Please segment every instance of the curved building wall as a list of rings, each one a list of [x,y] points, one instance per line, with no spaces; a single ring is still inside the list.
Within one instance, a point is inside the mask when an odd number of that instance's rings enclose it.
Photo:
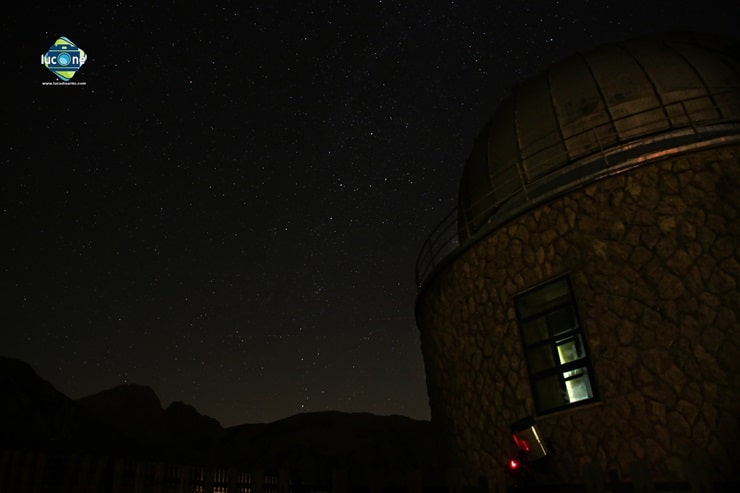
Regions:
[[[426,369],[432,419],[448,442],[452,462],[460,467],[466,482],[473,484],[482,476],[501,482],[506,461],[515,451],[509,425],[522,418],[534,415],[540,432],[550,446],[551,456],[541,479],[546,482],[583,482],[583,466],[593,461],[604,471],[614,470],[622,479],[630,474],[630,464],[637,461],[647,464],[654,480],[686,480],[685,464],[701,456],[707,460],[713,479],[739,479],[738,420],[740,413],[740,193],[740,146],[735,144],[658,161],[603,179],[541,205],[498,227],[469,247],[431,278],[417,298],[417,317]],[[564,274],[569,276],[598,391],[599,401],[541,416],[537,415],[514,299],[517,294]]]

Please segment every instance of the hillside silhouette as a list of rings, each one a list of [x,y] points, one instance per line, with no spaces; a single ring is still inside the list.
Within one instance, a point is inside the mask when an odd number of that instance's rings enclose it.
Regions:
[[[182,402],[174,402],[164,409],[154,390],[144,385],[123,384],[77,400],[70,399],[38,375],[31,366],[20,360],[0,356],[0,397],[6,404],[0,408],[0,448],[9,449],[104,454],[170,462],[216,465],[226,467],[273,470],[289,468],[305,480],[316,481],[339,469],[348,472],[350,478],[366,477],[369,473],[382,475],[386,484],[403,483],[409,470],[423,471],[427,480],[435,480],[442,467],[431,423],[402,416],[379,416],[368,413],[349,413],[334,411],[302,413],[269,423],[245,424],[223,428],[217,420],[199,413],[194,407]]]

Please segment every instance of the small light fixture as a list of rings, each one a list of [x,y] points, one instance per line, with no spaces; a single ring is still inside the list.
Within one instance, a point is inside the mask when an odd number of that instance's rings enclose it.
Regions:
[[[547,447],[541,437],[534,420],[532,417],[527,417],[516,422],[511,425],[512,437],[518,449],[526,454],[526,459],[533,461],[546,457],[548,453]]]

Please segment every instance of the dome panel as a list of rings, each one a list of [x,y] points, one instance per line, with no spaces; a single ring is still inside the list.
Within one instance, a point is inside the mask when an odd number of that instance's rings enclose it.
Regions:
[[[460,233],[466,237],[475,232],[495,209],[496,205],[517,193],[521,188],[516,166],[504,166],[503,163],[516,163],[519,158],[519,150],[515,127],[515,106],[513,98],[508,98],[498,107],[502,118],[491,120],[480,134],[481,144],[474,147],[464,171],[464,177],[461,181],[460,190],[460,205],[458,213],[467,228]],[[468,175],[475,168],[480,168],[478,175]],[[489,162],[490,159],[498,159],[498,162]],[[469,202],[464,198],[475,198]]]
[[[599,142],[605,143],[616,142],[616,133],[599,88],[596,84],[589,67],[581,56],[571,58],[552,68],[549,75],[554,105],[560,120],[562,135],[566,145],[569,157],[586,155],[599,151]],[[567,97],[572,93],[577,97]]]
[[[484,146],[478,146],[472,153],[470,159],[480,164],[477,166],[467,166],[464,170],[464,177],[461,183],[460,194],[462,196],[477,197],[476,201],[460,208],[459,212],[466,224],[473,224],[476,218],[486,218],[492,211],[495,201],[492,194],[493,185],[489,173],[490,168],[487,164],[487,160],[488,154]],[[476,229],[481,225],[475,224],[473,227]]]
[[[705,114],[709,118],[716,118],[718,115],[706,88],[695,69],[677,51],[666,44],[631,41],[624,44],[625,49],[636,59],[647,75],[663,105],[671,126],[690,124],[689,114]]]
[[[566,153],[560,132],[560,126],[553,107],[551,92],[547,74],[543,74],[530,80],[519,88],[517,92],[516,126],[522,157],[523,178],[526,183],[539,177],[556,162],[562,162]]]
[[[492,120],[487,128],[486,141],[479,146],[486,149],[487,158],[490,165],[489,171],[494,185],[494,195],[497,200],[504,200],[520,190],[520,182],[516,164],[521,160],[516,125],[516,106],[514,97],[510,97],[499,106],[502,118]]]
[[[707,49],[692,44],[675,42],[671,44],[696,71],[709,94],[708,102],[692,101],[686,105],[692,120],[700,122],[712,119],[717,113],[722,118],[740,118],[740,102],[737,89],[740,85],[740,62],[716,49],[710,51],[712,56],[707,56]],[[712,105],[711,111],[706,109],[706,105]]]
[[[603,94],[620,140],[624,140],[642,134],[662,130],[668,127],[661,103],[645,72],[633,56],[620,45],[608,45],[597,51],[584,55],[590,65],[595,79]]]

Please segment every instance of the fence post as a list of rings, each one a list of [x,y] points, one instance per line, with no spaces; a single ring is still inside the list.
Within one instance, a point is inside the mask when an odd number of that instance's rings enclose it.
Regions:
[[[137,461],[134,466],[134,472],[133,493],[144,493],[144,487],[143,489],[144,479],[144,464]]]
[[[522,160],[517,160],[516,167],[521,186],[521,190],[524,196],[525,201],[529,201],[527,186],[527,181],[526,171],[524,168],[524,164]]]
[[[8,462],[8,470],[6,482],[6,486],[8,491],[12,491],[17,488],[17,477],[19,473],[21,466],[21,453],[17,451],[12,452]]]
[[[116,460],[114,467],[111,490],[112,493],[121,493],[122,489],[123,476],[124,472],[124,459],[120,458]]]
[[[0,458],[0,491],[4,491],[9,490],[9,482],[10,470],[9,470],[11,454],[9,450],[3,450],[2,455]]]
[[[34,471],[34,462],[35,454],[32,452],[26,452],[25,457],[23,462],[23,466],[20,479],[20,485],[19,485],[21,493],[28,493],[30,485],[32,475]]]
[[[66,469],[64,475],[63,485],[61,489],[61,493],[71,493],[74,491],[72,489],[74,480],[75,472],[77,468],[78,458],[76,455],[71,455],[68,459]]]
[[[33,493],[39,493],[41,490],[41,486],[43,482],[44,476],[46,472],[46,467],[47,457],[45,453],[38,454],[38,459],[35,470],[34,476]],[[3,491],[1,481],[0,479],[0,491]]]
[[[191,485],[191,480],[192,478],[190,466],[185,465],[179,467],[178,475],[179,481],[177,489],[178,493],[186,493],[192,490]]]
[[[95,471],[90,479],[89,484],[89,489],[90,493],[96,493],[100,490],[100,485],[105,470],[108,464],[108,457],[106,456],[98,457],[97,466],[95,467]]]
[[[91,461],[92,459],[90,455],[84,455],[81,459],[77,477],[77,485],[78,491],[88,491],[88,482],[90,478],[90,473]]]
[[[608,158],[605,152],[598,134],[595,128],[592,128],[591,130],[598,144],[600,153],[604,161],[605,167],[605,168],[609,168],[609,163]]]
[[[332,473],[332,488],[331,493],[347,493],[348,489],[348,480],[347,471],[341,469],[339,470],[334,470]]]
[[[407,489],[408,493],[423,493],[423,481],[422,474],[420,469],[408,470],[406,476],[407,482]]]
[[[160,462],[156,465],[153,480],[152,491],[158,493],[162,493],[164,488],[165,464]]]
[[[227,493],[237,493],[237,479],[238,473],[233,467],[228,469],[227,476]]]
[[[289,493],[290,489],[290,470],[284,467],[278,470],[278,476],[277,481],[278,479],[277,489],[278,493]]]
[[[251,490],[255,493],[263,493],[264,491],[265,477],[265,473],[264,469],[258,469],[252,473],[251,480]]]
[[[213,493],[213,483],[214,475],[215,471],[213,467],[208,467],[203,470],[204,478],[204,490],[203,488],[204,493]]]

